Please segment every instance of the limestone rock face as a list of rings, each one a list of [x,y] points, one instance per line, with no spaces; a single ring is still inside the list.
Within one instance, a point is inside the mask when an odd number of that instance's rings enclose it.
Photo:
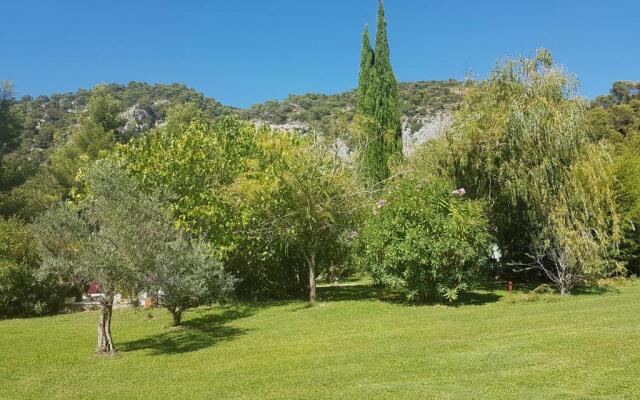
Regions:
[[[123,132],[129,131],[133,131],[139,133],[147,130],[154,126],[156,122],[151,114],[144,108],[137,104],[132,106],[122,113],[121,116],[125,119],[126,123],[122,129]]]
[[[415,128],[416,124],[414,120],[410,125],[408,118],[403,117],[402,122],[403,154],[410,155],[421,144],[429,140],[441,137],[451,125],[452,121],[452,111],[445,110],[436,112],[431,115],[425,116],[418,120],[418,129]],[[251,120],[258,126],[267,125],[273,129],[290,131],[304,134],[309,131],[310,127],[308,123],[301,121],[292,120],[282,124],[278,124],[263,120]],[[340,140],[334,143],[335,148],[341,158],[347,159],[353,156],[353,149],[349,148],[347,144]]]
[[[452,121],[452,112],[440,111],[431,116],[427,116],[420,119],[420,128],[413,132],[408,125],[407,121],[403,119],[402,126],[403,148],[403,154],[408,155],[412,153],[416,147],[428,140],[442,136],[451,125]]]
[[[275,130],[280,130],[300,132],[307,132],[310,128],[309,124],[305,122],[299,121],[291,121],[281,124],[268,122],[263,120],[258,119],[251,121],[257,126],[267,125],[271,128]]]

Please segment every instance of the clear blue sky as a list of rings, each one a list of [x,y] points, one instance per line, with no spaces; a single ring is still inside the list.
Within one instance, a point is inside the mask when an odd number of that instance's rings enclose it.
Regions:
[[[0,80],[13,80],[18,95],[37,95],[88,88],[97,83],[139,81],[186,84],[226,104],[243,107],[270,99],[309,92],[336,93],[356,85],[361,31],[365,24],[375,25],[376,0],[229,0],[225,1],[99,0],[2,0],[0,30]],[[385,0],[392,61],[398,80],[403,81],[462,78],[469,69],[477,77],[482,77],[504,56],[530,55],[539,47],[549,47],[557,60],[580,79],[582,95],[591,97],[606,92],[614,80],[640,80],[640,0],[540,0],[536,1],[422,0]]]

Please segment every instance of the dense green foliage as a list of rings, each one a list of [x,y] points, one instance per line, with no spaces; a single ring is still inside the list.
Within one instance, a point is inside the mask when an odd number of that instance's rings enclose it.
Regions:
[[[119,137],[118,130],[125,122],[119,117],[122,110],[121,103],[108,93],[104,86],[98,86],[93,90],[87,106],[87,111],[81,114],[78,119],[78,124],[72,130],[69,140],[52,154],[50,169],[56,178],[65,188],[69,189],[75,186],[78,173],[83,167],[87,167],[100,156],[101,152],[111,151]]]
[[[173,124],[170,116],[168,124],[120,149],[120,155],[129,171],[148,189],[165,190],[174,195],[171,203],[176,222],[188,231],[203,235],[216,249],[227,270],[238,278],[238,293],[243,296],[257,297],[299,295],[308,288],[309,277],[340,261],[343,235],[353,212],[356,196],[348,195],[358,189],[347,165],[312,137],[302,138],[296,134],[272,130],[265,126],[257,128],[251,123],[234,118],[227,118],[211,123],[194,120],[187,124]]]
[[[45,169],[42,169],[21,185],[15,187],[8,192],[0,193],[0,215],[18,217],[25,221],[30,221],[37,216],[44,212],[47,208],[61,200],[66,193],[65,189],[58,181],[52,173]]]
[[[640,84],[627,81],[614,82],[609,95],[598,97],[589,112],[589,124],[594,127],[594,138],[610,142],[615,146],[614,153],[616,168],[616,175],[619,185],[619,194],[617,198],[624,233],[621,244],[619,258],[626,266],[628,270],[634,273],[640,272],[640,205]]]
[[[112,162],[102,161],[92,166],[83,178],[87,192],[79,203],[62,203],[52,208],[36,220],[35,228],[40,244],[39,248],[44,271],[53,274],[68,282],[96,282],[105,294],[112,296],[119,292],[132,297],[143,289],[145,275],[153,270],[156,254],[160,253],[162,244],[172,238],[173,228],[158,200],[139,191],[134,181]]]
[[[68,195],[72,189],[76,187],[78,174],[82,168],[86,168],[104,152],[113,149],[118,138],[118,128],[124,123],[119,115],[122,104],[106,92],[106,86],[99,86],[94,89],[88,103],[86,111],[77,116],[77,124],[72,127],[69,140],[50,152],[50,159],[48,163],[29,167],[15,178],[5,180],[5,187],[11,189],[0,193],[0,215],[9,216],[17,216],[28,221],[40,214],[48,207]],[[20,151],[11,155],[16,157],[13,161],[20,160]]]
[[[360,152],[358,156],[361,167],[361,172],[365,181],[369,186],[378,184],[389,176],[389,164],[391,160],[402,156],[402,136],[401,117],[398,93],[398,86],[390,62],[389,49],[383,5],[379,0],[375,49],[372,50],[367,27],[363,32],[359,78],[359,85],[356,92],[356,113],[369,121],[363,127],[365,135],[361,138]]]
[[[365,26],[362,37],[360,60],[360,68],[358,76],[358,85],[356,91],[356,113],[362,115],[367,114],[369,107],[368,100],[369,100],[367,95],[369,90],[372,71],[374,64],[374,51],[371,43],[368,26]]]
[[[491,221],[495,225],[501,253],[505,262],[534,266],[544,272],[564,293],[582,281],[600,277],[614,268],[607,258],[608,252],[615,248],[619,239],[619,224],[615,200],[613,164],[607,146],[591,143],[592,135],[586,117],[586,102],[573,96],[573,83],[563,72],[553,65],[550,54],[542,49],[532,60],[509,61],[495,70],[488,80],[471,86],[454,118],[454,123],[447,137],[451,154],[449,158],[456,181],[474,197],[489,199],[491,208]]]
[[[28,180],[41,169],[47,168],[51,157],[62,159],[54,162],[66,161],[57,166],[56,176],[62,180],[61,184],[68,188],[73,178],[71,161],[81,153],[96,148],[104,148],[107,140],[125,141],[150,129],[165,120],[169,106],[190,103],[212,118],[240,111],[225,106],[183,85],[176,84],[164,85],[154,85],[131,81],[128,85],[99,85],[90,90],[82,89],[76,92],[34,97],[27,96],[15,101],[10,85],[2,84],[0,114],[0,139],[5,155],[0,162],[0,191],[8,191]],[[107,133],[114,138],[106,137],[102,130]],[[70,146],[67,142],[76,142]]]
[[[273,132],[258,138],[261,155],[229,186],[225,201],[236,214],[227,228],[234,232],[230,243],[240,243],[239,236],[253,241],[244,251],[244,263],[262,269],[261,264],[273,265],[268,258],[277,255],[273,261],[281,260],[278,268],[288,270],[288,280],[293,279],[299,288],[302,283],[301,279],[308,277],[310,301],[316,301],[315,285],[316,277],[330,268],[341,265],[346,260],[348,244],[346,233],[353,227],[360,198],[356,179],[350,168],[318,138],[300,138],[285,132]],[[262,243],[263,255],[256,258],[250,254],[256,249],[255,243]],[[256,287],[266,283],[258,279]]]
[[[481,202],[463,199],[462,191],[452,191],[451,186],[443,182],[432,180],[400,179],[395,182],[387,195],[377,201],[357,238],[356,252],[359,263],[371,273],[374,281],[391,288],[404,290],[411,301],[429,301],[441,299],[453,301],[458,299],[459,293],[467,289],[481,276],[490,256],[490,237],[484,209]]]
[[[28,226],[18,219],[8,219],[0,218],[0,271],[0,318],[40,315],[49,314],[58,312],[68,288],[57,285],[55,280],[47,277],[41,280],[38,274],[38,263],[36,251],[36,241]]]

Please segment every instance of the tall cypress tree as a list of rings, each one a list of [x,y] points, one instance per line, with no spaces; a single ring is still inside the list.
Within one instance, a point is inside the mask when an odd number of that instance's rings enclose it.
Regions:
[[[367,107],[366,105],[367,101],[366,96],[374,60],[373,59],[374,55],[369,35],[368,26],[365,26],[362,37],[362,41],[360,63],[360,68],[357,92],[356,112],[363,115],[367,114]]]
[[[373,115],[380,125],[383,132],[384,140],[384,160],[386,165],[391,157],[397,154],[401,155],[402,147],[401,124],[400,120],[401,116],[399,103],[397,82],[390,61],[390,55],[387,35],[386,22],[382,0],[379,0],[376,38],[374,59],[375,61],[373,74],[374,78],[371,84],[373,108]]]
[[[364,176],[368,184],[376,184],[389,176],[389,160],[395,156],[402,156],[402,146],[401,119],[397,83],[390,62],[389,49],[383,3],[379,0],[375,49],[371,49],[368,30],[365,26],[362,44],[359,83],[357,94],[357,113],[370,121],[364,127],[366,139],[365,146],[360,160]]]

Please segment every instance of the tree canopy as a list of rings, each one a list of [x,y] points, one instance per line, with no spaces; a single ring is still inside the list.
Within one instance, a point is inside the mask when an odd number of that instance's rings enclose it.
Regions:
[[[491,206],[491,217],[496,229],[501,252],[506,262],[533,265],[545,272],[564,293],[581,280],[600,275],[607,267],[607,254],[619,241],[619,221],[615,204],[613,165],[606,146],[592,143],[590,128],[586,119],[587,102],[573,96],[574,81],[554,64],[548,51],[540,50],[533,59],[507,62],[496,69],[487,81],[471,84],[447,137],[451,151],[450,159],[456,181],[473,196],[489,199]]]

